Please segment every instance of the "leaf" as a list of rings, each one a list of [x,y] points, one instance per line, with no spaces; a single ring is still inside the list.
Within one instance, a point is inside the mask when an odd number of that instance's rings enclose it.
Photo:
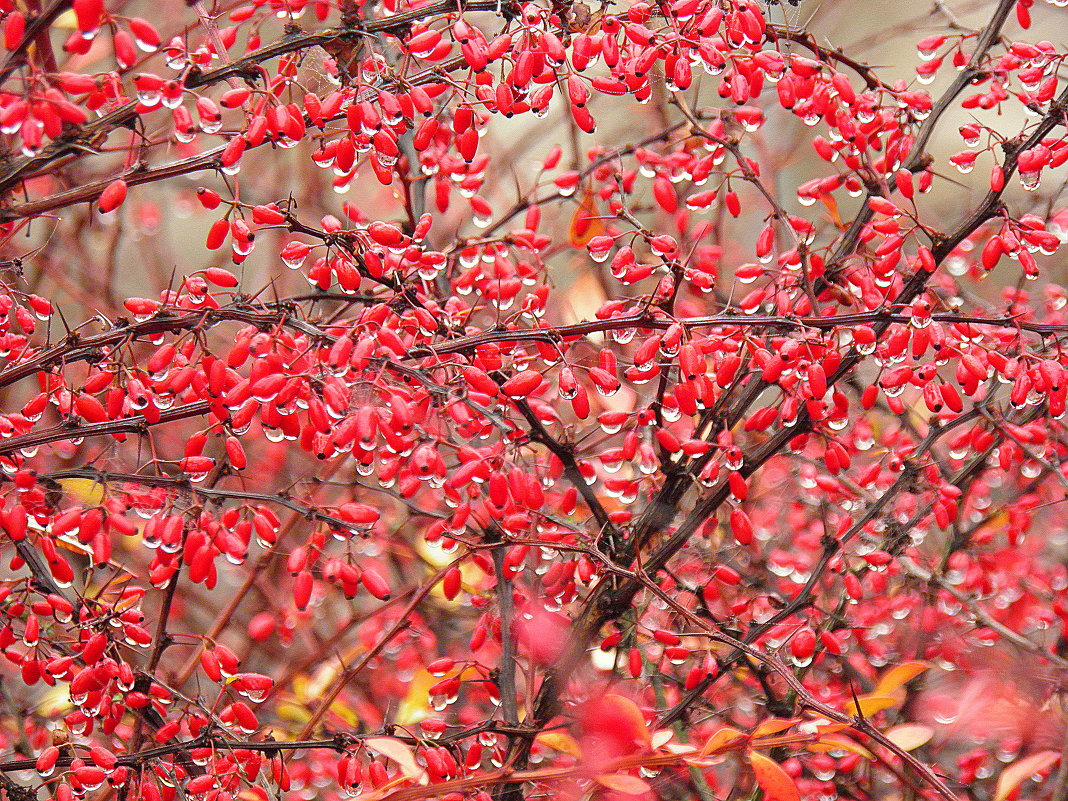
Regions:
[[[72,30],[77,29],[78,26],[77,17],[73,9],[69,9],[59,16],[53,24],[53,27]]]
[[[895,666],[884,673],[876,687],[870,695],[874,696],[884,696],[889,695],[928,669],[931,665],[922,661],[912,661]]]
[[[416,723],[428,717],[432,714],[429,702],[429,691],[432,686],[447,677],[454,677],[463,679],[472,672],[474,668],[454,668],[443,675],[432,675],[425,668],[421,668],[415,674],[408,685],[406,693],[397,710],[394,721],[403,725],[408,725]],[[440,583],[435,586],[440,588]]]
[[[669,729],[661,729],[652,733],[650,744],[653,749],[658,749],[670,742],[674,736],[674,732]]]
[[[1005,801],[1012,792],[1027,779],[1053,765],[1059,760],[1060,755],[1057,751],[1048,750],[1033,754],[1015,762],[1002,771],[997,782],[993,801]]]
[[[564,298],[568,308],[566,312],[568,322],[577,322],[596,314],[597,309],[607,300],[607,294],[599,281],[589,271],[583,271],[575,276],[564,292]],[[604,335],[596,332],[594,341],[604,341]]]
[[[698,755],[698,749],[689,744],[674,742],[668,742],[662,746],[663,750],[669,753],[679,755],[694,756]]]
[[[875,755],[866,748],[853,740],[843,735],[836,734],[821,737],[819,741],[808,745],[807,749],[811,751],[822,752],[841,750],[857,754],[872,762],[876,760]]]
[[[292,694],[283,694],[279,701],[279,715],[285,719],[304,725],[311,716],[311,705],[317,704],[340,671],[337,662],[332,661],[311,677],[306,674],[299,674],[292,680]],[[330,714],[336,715],[352,727],[358,725],[359,719],[354,709],[341,701],[335,700],[329,707]],[[351,661],[351,654],[346,654],[344,658]]]
[[[844,229],[844,225],[839,215],[836,199],[830,193],[820,193],[819,199],[827,209],[836,227],[840,229]]]
[[[426,773],[416,762],[415,758],[408,746],[399,740],[387,737],[372,737],[363,741],[366,746],[397,763],[406,777],[421,783],[426,781]]]
[[[59,683],[54,686],[45,690],[43,694],[35,699],[35,710],[38,714],[47,715],[64,715],[72,709],[68,690],[65,684]]]
[[[275,711],[279,719],[295,724],[299,730],[310,719],[311,713],[309,707],[305,704],[296,701],[291,698],[283,697],[276,702]]]
[[[594,777],[596,782],[609,789],[618,792],[630,795],[638,795],[647,792],[651,789],[649,784],[640,778],[626,774],[602,774]]]
[[[770,758],[758,752],[750,751],[749,756],[750,763],[757,783],[770,801],[800,801],[800,794],[793,780],[780,765]]]
[[[543,745],[576,758],[581,758],[582,754],[580,745],[571,735],[566,732],[560,731],[551,731],[539,734],[536,738],[536,742]]]
[[[702,757],[712,753],[717,753],[738,740],[746,737],[745,733],[739,730],[729,727],[723,727],[712,734],[706,742],[701,750],[699,755]]]
[[[84,506],[96,506],[101,502],[104,496],[104,485],[94,479],[62,479],[58,481],[63,491],[78,501]]]
[[[834,733],[852,728],[853,724],[849,723],[826,721],[817,722],[816,727],[817,733],[821,736]]]
[[[867,718],[879,712],[897,706],[898,700],[893,697],[877,695],[865,695],[844,704],[843,708],[847,714]]]
[[[584,248],[593,237],[603,233],[605,226],[599,217],[600,213],[593,196],[593,192],[586,190],[570,221],[568,236],[569,244],[575,248]]]
[[[1003,509],[985,518],[979,526],[972,531],[972,537],[981,533],[1000,532],[1005,531],[1009,525],[1009,514]]]
[[[922,746],[931,740],[934,735],[934,731],[931,727],[921,724],[901,724],[885,732],[887,738],[896,745],[906,751],[911,751]]]
[[[800,719],[783,719],[773,718],[764,721],[757,726],[751,734],[752,738],[768,737],[779,733],[799,723]]]
[[[91,546],[80,542],[73,536],[69,534],[66,534],[53,539],[53,543],[59,548],[63,550],[81,555],[91,555],[92,551]]]
[[[635,702],[628,698],[614,693],[609,693],[602,697],[602,703],[614,709],[620,720],[632,730],[636,739],[646,745],[650,744],[651,736],[643,714]]]
[[[397,722],[403,725],[410,725],[428,717],[430,713],[428,690],[441,679],[431,675],[424,669],[419,669],[409,684],[405,696],[402,700],[398,709],[396,717]]]

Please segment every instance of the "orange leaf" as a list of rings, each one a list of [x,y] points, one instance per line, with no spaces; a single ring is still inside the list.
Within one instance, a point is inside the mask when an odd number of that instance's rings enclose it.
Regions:
[[[1005,801],[1017,787],[1032,776],[1055,764],[1060,758],[1059,752],[1048,750],[1033,754],[1023,759],[1017,761],[1003,770],[999,776],[993,801]]]
[[[755,738],[771,736],[792,727],[801,721],[798,719],[783,719],[773,718],[764,721],[757,726],[750,735]]]
[[[793,780],[780,765],[770,758],[758,752],[750,751],[749,756],[750,763],[757,783],[770,801],[800,801],[800,794]]]
[[[871,694],[873,696],[883,696],[890,695],[895,690],[903,686],[930,667],[928,663],[921,661],[911,661],[891,668],[883,674],[878,684]]]
[[[746,737],[745,733],[736,729],[729,727],[725,727],[718,730],[711,735],[701,750],[699,755],[703,757],[709,754],[719,752],[738,740]]]
[[[649,784],[642,779],[626,774],[604,774],[595,776],[595,781],[608,789],[628,795],[638,795],[647,792],[651,789]]]
[[[630,699],[620,695],[610,693],[603,696],[602,702],[613,707],[621,719],[625,721],[633,729],[636,739],[647,745],[651,742],[651,735],[640,708]]]
[[[594,237],[604,232],[605,226],[599,217],[600,212],[594,200],[591,192],[585,191],[572,216],[569,227],[568,239],[571,246],[577,248],[583,248]]]
[[[819,196],[820,201],[825,205],[830,215],[832,220],[837,228],[841,229],[845,227],[839,215],[837,204],[836,200],[833,195],[826,193],[821,193]]]

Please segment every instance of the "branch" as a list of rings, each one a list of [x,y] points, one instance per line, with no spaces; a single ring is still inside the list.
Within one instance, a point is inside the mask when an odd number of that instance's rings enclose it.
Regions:
[[[86,467],[55,471],[39,474],[39,480],[56,481],[67,479],[87,479],[100,484],[115,483],[130,483],[144,486],[169,488],[179,493],[186,493],[205,500],[220,503],[225,500],[254,502],[279,505],[296,513],[307,519],[321,521],[333,528],[363,535],[366,531],[336,516],[320,511],[315,507],[298,502],[285,493],[261,493],[212,487],[197,487],[184,477],[177,477],[110,472]],[[0,481],[9,480],[6,476],[0,476]]]
[[[74,422],[68,422],[50,428],[0,441],[0,456],[12,454],[24,449],[34,448],[51,442],[126,433],[144,434],[149,428],[178,420],[204,415],[211,411],[211,404],[205,401],[197,401],[160,412],[159,419],[150,423],[144,415],[135,415],[106,422],[80,425]]]

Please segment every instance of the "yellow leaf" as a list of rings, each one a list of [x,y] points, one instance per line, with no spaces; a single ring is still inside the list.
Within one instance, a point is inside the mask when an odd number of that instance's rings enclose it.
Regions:
[[[1004,801],[1021,784],[1032,776],[1046,769],[1056,763],[1060,756],[1057,751],[1047,750],[1031,755],[1012,764],[1002,771],[998,779],[993,801]]]
[[[866,718],[886,709],[894,707],[899,702],[895,698],[883,695],[873,695],[860,696],[856,701],[851,700],[842,706],[847,714]]]
[[[72,707],[69,696],[68,689],[65,684],[61,683],[45,690],[42,695],[35,699],[36,706],[35,712],[43,716],[66,714]]]
[[[651,789],[649,784],[640,778],[626,774],[604,774],[595,776],[595,781],[605,787],[614,791],[630,795],[638,795],[647,792]]]
[[[311,718],[311,708],[307,701],[301,702],[290,696],[282,696],[276,704],[276,713],[280,719],[302,726]],[[354,709],[340,701],[335,701],[330,705],[328,712],[351,726],[359,725],[359,719]]]
[[[432,711],[429,705],[429,691],[432,686],[448,677],[462,678],[475,672],[474,668],[470,666],[462,669],[455,668],[440,676],[434,676],[424,669],[417,671],[408,685],[406,694],[399,707],[395,717],[395,722],[404,725],[410,725],[423,720],[431,715]]]
[[[439,542],[430,543],[420,540],[415,547],[416,552],[428,565],[434,571],[441,569],[455,560],[456,556],[455,552],[445,550]],[[477,565],[468,559],[459,565],[462,588],[474,593],[484,589],[489,585],[491,578]],[[440,581],[432,587],[430,595],[439,603],[448,607],[461,607],[465,602],[461,595],[450,601],[444,597],[443,585]]]
[[[793,780],[780,765],[770,758],[758,752],[749,752],[749,760],[757,783],[764,792],[769,801],[800,801],[800,794]]]
[[[443,568],[455,559],[455,554],[447,552],[441,545],[439,541],[428,543],[424,541],[420,541],[415,546],[416,552],[432,567],[436,569]]]
[[[355,726],[359,723],[359,719],[354,709],[340,701],[336,701],[330,705],[328,710],[330,714],[335,715],[347,724],[351,726]]]
[[[807,746],[808,750],[817,752],[840,751],[845,751],[857,754],[871,761],[877,759],[868,749],[844,735],[834,734],[835,735],[822,736],[818,742],[812,743]]]
[[[78,27],[77,17],[73,9],[69,9],[57,17],[56,21],[52,23],[53,27],[72,30]]]
[[[104,485],[92,479],[61,479],[58,483],[69,496],[77,500],[84,506],[97,506],[102,501],[104,493]]]
[[[747,736],[744,732],[738,730],[730,727],[725,727],[718,730],[711,735],[701,750],[699,755],[702,757],[712,753],[716,753],[724,749],[731,744]]]
[[[400,767],[403,774],[408,778],[421,783],[426,780],[426,773],[417,763],[410,749],[402,741],[387,737],[371,737],[363,741],[366,746],[396,762]]]
[[[889,695],[928,669],[931,665],[922,661],[912,661],[895,666],[884,673],[875,689],[870,695],[874,696],[884,696]]]
[[[560,731],[551,731],[539,734],[536,738],[536,742],[543,745],[576,758],[581,758],[582,754],[580,745],[571,735],[566,732]]]
[[[772,736],[792,727],[801,721],[798,719],[782,719],[774,718],[763,721],[755,728],[751,735],[755,739],[761,737]]]
[[[286,705],[285,709],[280,709],[280,715],[290,720],[305,722],[310,718],[310,709],[319,705],[321,699],[326,693],[340,672],[341,666],[332,660],[319,670],[313,678],[301,673],[292,681],[292,694],[283,696],[280,703]],[[356,726],[359,721],[355,711],[342,701],[334,701],[327,710],[350,725]],[[344,660],[351,662],[353,653],[343,655]]]
[[[671,741],[675,734],[669,729],[662,729],[652,733],[650,744],[652,748],[657,749],[666,745]]]
[[[290,699],[283,698],[277,702],[275,709],[275,713],[282,720],[302,726],[310,719],[311,714],[309,709],[306,705]]]
[[[691,745],[675,742],[668,742],[663,747],[664,750],[672,754],[691,756],[691,755],[696,756],[698,753],[698,749]]]
[[[402,725],[408,725],[416,723],[424,719],[430,715],[428,690],[442,679],[431,675],[424,669],[419,669],[408,685],[406,694],[397,711],[396,722]]]
[[[889,740],[899,747],[906,751],[910,751],[920,747],[932,739],[934,732],[931,727],[921,724],[902,724],[887,731],[886,735]]]
[[[344,666],[346,658],[351,660],[355,653],[351,651],[342,655],[341,660],[329,660],[318,669],[313,676],[303,675],[293,682],[293,689],[295,697],[303,703],[312,703],[317,702],[319,698],[323,697],[337,678]]]

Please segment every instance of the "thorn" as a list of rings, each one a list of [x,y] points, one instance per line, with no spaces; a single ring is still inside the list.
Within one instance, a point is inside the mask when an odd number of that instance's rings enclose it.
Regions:
[[[850,691],[856,712],[854,718],[861,722],[866,722],[866,719],[861,708],[854,684],[850,680]]]

